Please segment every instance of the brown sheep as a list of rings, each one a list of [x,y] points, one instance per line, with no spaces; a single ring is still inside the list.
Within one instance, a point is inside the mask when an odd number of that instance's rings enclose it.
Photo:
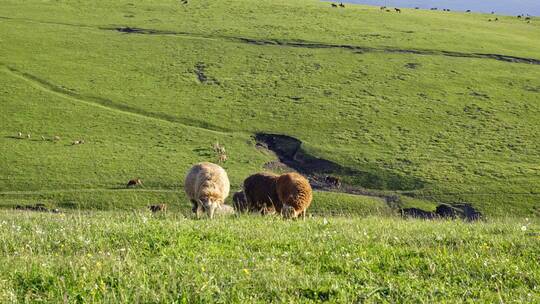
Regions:
[[[301,213],[305,220],[306,211],[311,204],[313,196],[312,189],[307,179],[298,173],[287,173],[282,175],[277,179],[276,188],[279,199],[283,205],[281,213],[284,218],[297,218]]]
[[[233,194],[233,205],[235,210],[239,213],[247,211],[248,208],[247,201],[244,191],[238,191]]]
[[[128,188],[142,185],[142,180],[138,178],[136,179],[129,180],[126,187]]]
[[[163,212],[167,211],[167,205],[162,203],[162,204],[153,205],[149,206],[149,208],[152,213]]]
[[[272,173],[257,173],[250,176],[244,180],[244,191],[248,207],[247,209],[252,212],[259,212],[263,214],[268,214],[276,212],[281,213],[282,205],[277,194],[276,187],[276,183],[279,176]]]

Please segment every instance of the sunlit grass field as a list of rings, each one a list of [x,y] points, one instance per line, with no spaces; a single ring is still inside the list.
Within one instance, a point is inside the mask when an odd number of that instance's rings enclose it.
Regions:
[[[315,302],[354,303],[540,303],[540,223],[540,19],[534,18],[528,22],[512,17],[403,9],[401,14],[359,4],[333,9],[328,2],[305,0],[226,0],[150,1],[0,0],[0,303],[292,303]],[[206,220],[193,220],[183,189],[183,178],[193,163],[218,160],[211,146],[217,142],[226,147],[228,159],[224,164],[235,192],[249,174],[266,170],[277,155],[256,145],[254,137],[258,132],[288,135],[302,141],[302,153],[333,162],[343,169],[330,173],[365,196],[317,190],[306,221],[285,221],[277,217],[244,216]],[[395,207],[416,207],[431,211],[440,203],[469,202],[483,214],[482,222],[403,220]],[[60,214],[12,210],[15,206],[41,203]],[[152,215],[146,206],[166,202],[168,213]],[[125,189],[131,178],[142,178],[143,187]],[[385,197],[397,197],[398,205],[389,204]]]
[[[358,217],[315,217],[300,221],[285,221],[277,217],[246,216],[212,221],[189,219],[178,213],[154,216],[148,212],[85,212],[53,215],[7,211],[0,213],[0,233],[2,237],[0,251],[0,300],[6,303],[28,302],[67,303],[121,302],[128,303],[263,303],[319,302],[326,301],[337,303],[437,303],[446,302],[535,303],[540,301],[540,263],[538,258],[540,241],[540,226],[537,219],[502,219],[476,223],[406,220],[382,216]]]

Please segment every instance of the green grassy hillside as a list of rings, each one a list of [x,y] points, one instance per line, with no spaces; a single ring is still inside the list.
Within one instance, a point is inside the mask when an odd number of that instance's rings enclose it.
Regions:
[[[304,150],[369,175],[344,178],[365,188],[402,193],[408,202],[469,201],[489,215],[538,213],[540,194],[540,61],[540,20],[534,18],[530,24],[512,17],[498,16],[499,22],[487,22],[491,15],[404,10],[402,14],[381,12],[378,8],[348,5],[345,9],[332,9],[328,3],[316,1],[213,1],[191,0],[186,6],[176,1],[0,1],[0,203],[6,206],[43,199],[57,206],[106,209],[129,208],[163,200],[178,208],[188,205],[181,190],[184,173],[195,162],[215,159],[210,146],[217,141],[226,145],[230,159],[225,165],[235,189],[248,174],[261,170],[274,156],[256,149],[252,137],[255,132],[284,133],[302,140]],[[140,176],[145,182],[144,189],[129,191],[122,189],[127,180]],[[338,209],[340,196],[317,194],[314,206],[334,203]],[[139,33],[118,32],[115,28],[143,28]],[[31,133],[31,140],[16,138],[18,132]],[[58,135],[62,138],[58,143],[40,140]],[[85,145],[70,146],[72,140],[85,139]]]

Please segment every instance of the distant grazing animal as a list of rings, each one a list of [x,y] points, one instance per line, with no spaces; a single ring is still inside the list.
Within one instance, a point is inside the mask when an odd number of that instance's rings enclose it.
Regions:
[[[129,180],[126,186],[128,188],[137,186],[141,186],[143,184],[141,179],[139,178],[135,179]]]
[[[432,8],[429,10],[438,10],[438,8]]]
[[[186,176],[184,184],[185,191],[192,204],[192,210],[196,211],[195,212],[198,219],[205,211],[211,220],[212,219],[217,209],[222,205],[229,194],[230,188],[230,183],[226,171],[221,167],[219,165],[207,162],[203,162],[195,165],[191,168]]]
[[[419,7],[415,7],[416,10],[421,9]]]
[[[225,154],[219,154],[218,157],[218,163],[223,163],[227,161],[228,159],[227,155]]]
[[[385,6],[382,6],[381,5],[380,10],[384,10],[388,7]]]
[[[401,9],[397,8],[393,9],[398,13],[401,13]]]
[[[337,4],[333,3],[330,5],[335,8],[339,7],[338,6]]]
[[[467,13],[470,13],[472,11],[470,10],[466,10]]]
[[[330,185],[334,187],[339,188],[341,187],[341,181],[339,177],[330,176],[326,176],[325,178],[325,182]]]
[[[343,8],[345,8],[345,5],[342,3],[340,3],[339,6]]]
[[[262,214],[270,214],[276,212],[280,213],[282,209],[282,205],[276,190],[276,186],[279,176],[275,174],[262,172],[254,174],[245,179],[243,184],[247,205],[247,211],[254,212],[258,212]]]
[[[31,134],[29,132],[27,135],[28,140],[29,139],[31,138]]]
[[[242,212],[246,212],[248,210],[248,206],[246,197],[244,191],[240,190],[242,191],[238,191],[233,194],[233,206],[236,211],[240,213]]]
[[[495,18],[494,21],[499,21],[499,19],[497,18]]]
[[[531,18],[530,17],[526,17],[525,20],[531,20]]]
[[[58,136],[54,136],[53,139],[53,141],[58,141],[62,139]]]
[[[391,10],[387,9],[386,8],[386,12],[391,12]]]
[[[23,134],[20,132],[18,132],[18,137],[21,138],[23,137]]]
[[[305,220],[306,211],[311,204],[313,196],[311,187],[308,180],[298,173],[287,173],[280,176],[277,181],[276,190],[280,201],[283,205],[281,213],[284,218],[297,218],[301,213]]]
[[[225,153],[225,147],[219,144],[221,143],[217,142],[213,144],[213,148],[214,152],[219,153]]]
[[[161,212],[165,212],[167,209],[167,205],[162,203],[162,204],[153,205],[149,206],[150,211],[153,213]]]
[[[491,22],[493,20],[489,19],[488,18],[488,22]]]
[[[523,17],[520,15],[518,15],[517,18],[520,19]]]
[[[77,141],[73,141],[72,144],[73,145],[78,145],[86,143],[83,141],[85,140],[75,140]]]

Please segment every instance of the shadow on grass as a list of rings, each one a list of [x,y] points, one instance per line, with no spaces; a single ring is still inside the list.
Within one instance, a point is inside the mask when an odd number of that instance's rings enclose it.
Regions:
[[[312,180],[324,180],[325,176],[333,174],[341,176],[350,181],[352,185],[370,189],[383,190],[399,191],[408,190],[418,190],[424,188],[425,182],[417,178],[413,177],[398,175],[392,172],[381,169],[374,169],[369,171],[365,171],[354,168],[343,166],[327,159],[319,158],[309,154],[301,148],[302,142],[294,137],[285,135],[261,133],[256,133],[255,138],[259,145],[262,145],[276,154],[280,162],[304,175],[308,176]],[[354,193],[354,189],[350,189],[344,192]]]

